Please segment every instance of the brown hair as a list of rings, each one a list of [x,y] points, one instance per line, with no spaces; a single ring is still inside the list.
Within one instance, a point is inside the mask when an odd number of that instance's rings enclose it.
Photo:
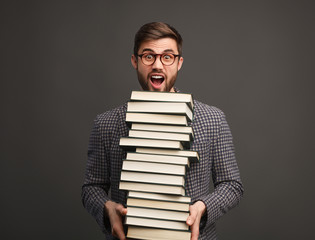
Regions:
[[[179,55],[182,55],[182,43],[183,41],[181,36],[174,27],[173,27],[168,24],[161,22],[152,22],[144,25],[139,29],[135,36],[134,43],[134,54],[136,57],[140,46],[142,42],[150,40],[156,40],[164,38],[171,38],[175,40],[177,44],[178,52],[179,50]]]

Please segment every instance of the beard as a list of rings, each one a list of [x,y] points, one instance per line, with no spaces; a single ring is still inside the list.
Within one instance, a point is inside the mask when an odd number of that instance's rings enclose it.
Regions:
[[[149,76],[150,74],[155,73],[164,73],[160,71],[153,71],[148,74],[148,76],[145,76],[138,71],[140,70],[137,70],[137,72],[138,80],[141,86],[144,91],[161,91],[170,92],[174,86],[175,83],[177,78],[178,72],[176,72],[173,76],[165,78],[161,84],[161,87],[158,89],[154,88],[151,81],[152,81]]]

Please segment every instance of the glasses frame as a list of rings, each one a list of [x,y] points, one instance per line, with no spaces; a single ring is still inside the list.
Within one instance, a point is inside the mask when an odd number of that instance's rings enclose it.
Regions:
[[[144,65],[149,66],[153,65],[155,62],[157,58],[157,56],[160,56],[160,60],[163,65],[165,66],[169,66],[173,65],[176,59],[176,58],[180,56],[179,54],[167,53],[158,54],[150,53],[146,53],[142,54],[137,54],[138,58],[139,56],[141,60]],[[163,63],[162,58],[163,55],[172,55],[174,56],[174,60],[171,64],[167,64]],[[149,54],[153,56],[154,57],[154,61],[150,64],[148,64],[144,63],[143,58],[141,58],[145,55],[149,55]]]

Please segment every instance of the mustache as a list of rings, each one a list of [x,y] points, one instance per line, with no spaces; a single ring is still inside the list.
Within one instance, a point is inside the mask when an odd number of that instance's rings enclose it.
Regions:
[[[153,70],[148,74],[155,73],[163,73],[163,74],[165,73],[161,70]]]

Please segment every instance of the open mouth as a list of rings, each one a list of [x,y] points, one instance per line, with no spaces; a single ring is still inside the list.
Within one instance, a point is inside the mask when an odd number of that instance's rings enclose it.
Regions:
[[[151,75],[150,79],[153,87],[155,88],[159,88],[164,81],[164,76],[160,75]]]

